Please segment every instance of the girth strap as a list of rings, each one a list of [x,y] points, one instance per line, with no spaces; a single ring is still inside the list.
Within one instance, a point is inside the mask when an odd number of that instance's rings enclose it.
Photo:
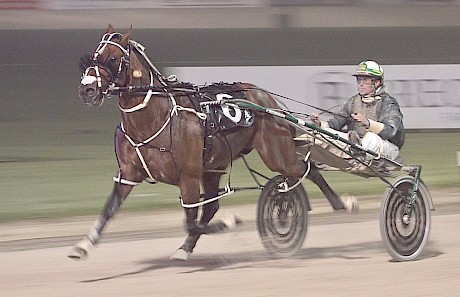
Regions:
[[[120,128],[126,138],[134,148],[141,162],[144,169],[151,180],[152,182],[156,182],[156,181],[153,177],[140,151],[140,147],[144,145],[149,142],[147,142],[135,143],[132,139],[125,131],[122,123],[121,122]],[[160,129],[151,139],[155,138],[163,129]],[[163,128],[165,127],[168,122],[169,124],[170,117],[169,117]]]

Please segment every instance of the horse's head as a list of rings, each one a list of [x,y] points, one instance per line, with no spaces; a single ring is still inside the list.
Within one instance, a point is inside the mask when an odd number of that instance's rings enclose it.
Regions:
[[[80,67],[83,73],[79,89],[79,96],[84,103],[93,106],[100,106],[106,97],[110,95],[110,88],[116,86],[124,86],[127,82],[128,78],[126,73],[129,66],[129,41],[131,34],[131,28],[126,34],[114,33],[111,25],[109,25],[99,44],[93,54],[84,56],[80,60]]]

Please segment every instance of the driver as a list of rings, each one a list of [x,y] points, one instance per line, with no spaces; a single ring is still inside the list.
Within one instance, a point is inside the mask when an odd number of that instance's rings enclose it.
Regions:
[[[399,155],[399,151],[403,145],[405,137],[403,123],[403,116],[400,110],[397,100],[387,93],[384,83],[384,72],[382,67],[374,61],[363,61],[358,66],[355,73],[352,75],[356,77],[358,94],[354,95],[345,102],[337,113],[327,121],[321,121],[319,114],[312,114],[311,121],[315,124],[350,141],[360,145],[364,148],[375,152],[393,161],[402,163],[402,159]],[[346,125],[348,133],[340,132]],[[373,159],[371,155],[367,154],[366,159],[368,160]]]

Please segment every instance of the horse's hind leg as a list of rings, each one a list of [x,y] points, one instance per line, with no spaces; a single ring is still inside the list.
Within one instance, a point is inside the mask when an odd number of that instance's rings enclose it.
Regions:
[[[333,208],[334,210],[338,210],[345,209],[344,205],[342,201],[329,185],[321,174],[318,168],[312,163],[310,163],[310,170],[307,176],[307,178],[311,180],[314,184],[316,184],[321,191],[329,202]]]
[[[260,132],[256,135],[255,142],[256,148],[260,156],[269,169],[276,171],[286,176],[300,178],[303,176],[307,169],[306,163],[297,157],[295,145],[292,138],[291,130],[285,127],[275,126],[273,122],[267,122],[264,118],[264,122],[261,123],[262,130],[268,130],[273,133],[266,133]],[[345,209],[343,202],[328,184],[314,164],[310,162],[310,170],[307,176],[311,181],[317,185],[335,210]]]
[[[318,186],[329,202],[334,210],[340,210],[344,209],[351,213],[357,213],[359,210],[359,206],[356,197],[352,196],[343,197],[339,197],[332,189],[321,174],[318,168],[311,163],[311,168],[309,173],[307,177]]]
[[[276,171],[286,176],[300,178],[302,177],[307,169],[305,162],[297,158],[295,151],[295,149],[291,150],[289,145],[284,146],[278,145],[271,152],[263,151],[259,152],[259,154],[265,163],[271,170]],[[357,201],[346,201],[350,206],[346,208],[342,200],[333,190],[326,181],[316,166],[310,161],[310,170],[308,173],[307,178],[317,185],[330,203],[334,210],[346,209],[353,212],[357,209]],[[286,150],[279,150],[280,147],[284,147]],[[278,156],[274,155],[274,152],[278,152]]]
[[[280,123],[280,119],[265,116],[260,118],[258,122],[258,129],[254,137],[253,144],[259,155],[266,166],[271,170],[286,176],[297,178],[301,178],[305,173],[307,168],[305,163],[297,157],[295,144],[293,140],[293,132],[290,127],[285,123]]]
[[[108,221],[114,216],[124,200],[128,195],[131,191],[133,186],[118,183],[114,183],[114,185],[111,193],[107,199],[104,207],[101,213],[98,218],[90,229],[88,233],[83,240],[82,240],[75,245],[72,250],[68,257],[72,259],[82,259],[86,258],[90,248],[97,244],[97,243],[100,238],[101,233],[105,226]]]

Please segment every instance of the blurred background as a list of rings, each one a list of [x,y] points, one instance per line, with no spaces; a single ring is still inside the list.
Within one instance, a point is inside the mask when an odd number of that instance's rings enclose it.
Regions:
[[[197,0],[141,1],[90,1],[58,0],[10,1],[0,0],[0,188],[0,222],[26,218],[42,218],[92,214],[99,211],[111,188],[116,163],[113,151],[113,132],[120,119],[116,101],[106,101],[101,108],[88,108],[80,102],[77,92],[81,74],[78,65],[79,58],[94,50],[109,23],[123,34],[132,25],[134,39],[146,46],[149,57],[164,74],[177,74],[179,79],[199,84],[217,81],[250,81],[273,92],[325,108],[340,104],[355,92],[350,74],[361,60],[373,59],[383,65],[390,94],[399,99],[408,124],[408,140],[403,150],[404,160],[425,166],[423,176],[429,187],[459,187],[460,177],[460,78],[460,1],[386,0],[253,0],[201,1]],[[177,201],[178,191],[173,187],[141,185],[132,195],[136,198],[126,206],[127,210],[145,210],[173,206],[179,208]],[[380,182],[359,183],[342,174],[330,176],[331,184],[340,192],[382,195],[384,188]],[[254,202],[259,193],[253,193],[247,198],[238,198],[233,201]],[[309,188],[313,197],[320,196],[315,188]],[[243,174],[236,172],[236,179],[246,180]]]

